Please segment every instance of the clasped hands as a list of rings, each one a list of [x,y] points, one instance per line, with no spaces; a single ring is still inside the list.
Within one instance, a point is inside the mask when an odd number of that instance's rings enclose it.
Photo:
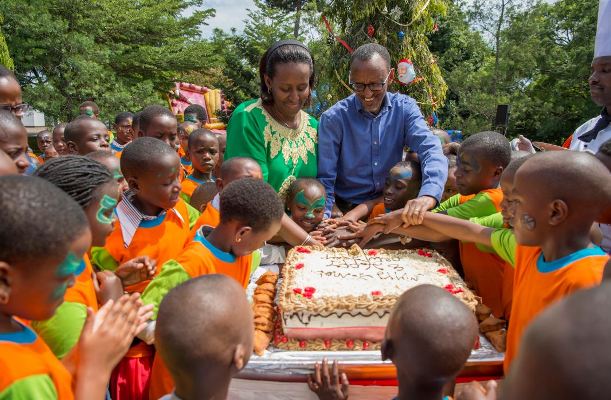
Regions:
[[[425,213],[436,205],[436,200],[431,197],[423,196],[412,200],[408,201],[403,209],[397,210],[378,216],[367,223],[346,218],[329,219],[322,222],[316,231],[311,232],[312,237],[322,243],[327,247],[348,247],[356,243],[361,247],[365,247],[368,243],[382,234],[389,234],[400,227],[406,228],[412,225],[421,225],[424,219]]]

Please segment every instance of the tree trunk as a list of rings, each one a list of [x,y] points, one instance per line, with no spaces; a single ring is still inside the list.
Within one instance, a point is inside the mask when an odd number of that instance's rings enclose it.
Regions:
[[[493,84],[493,94],[496,100],[497,97],[498,85],[499,76],[498,78],[499,70],[500,46],[500,41],[501,31],[504,20],[505,9],[510,0],[501,0],[501,8],[496,28],[495,37],[495,62]]]
[[[296,9],[295,18],[294,31],[293,33],[296,40],[299,37],[300,25],[302,2],[301,0],[297,0],[296,3]]]

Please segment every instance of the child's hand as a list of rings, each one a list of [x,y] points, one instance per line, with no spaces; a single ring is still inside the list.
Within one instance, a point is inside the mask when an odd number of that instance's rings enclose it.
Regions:
[[[457,400],[497,400],[497,381],[487,381],[484,387],[480,382],[472,382],[468,384],[463,385],[463,387],[457,391],[455,398]]]
[[[111,371],[124,356],[138,331],[144,328],[146,322],[152,315],[152,307],[143,307],[138,293],[130,295],[124,295],[116,301],[110,300],[94,315],[91,309],[87,308],[87,317],[78,345],[78,353],[79,357],[76,376],[75,399],[102,398],[106,390]]]
[[[314,230],[316,231],[312,231],[309,233],[312,238],[313,239],[318,242],[322,245],[325,246],[327,242],[327,238],[326,238],[321,230]]]
[[[99,304],[106,304],[110,300],[118,300],[123,294],[123,286],[120,279],[111,271],[103,271],[95,273],[93,281],[97,299]]]
[[[121,265],[115,270],[115,274],[121,279],[124,287],[132,285],[150,279],[154,276],[156,269],[156,260],[152,259],[147,256],[139,256]]]
[[[344,400],[348,399],[348,392],[349,384],[348,379],[345,373],[341,373],[341,386],[340,383],[340,378],[337,361],[334,361],[331,376],[329,373],[328,363],[326,357],[322,362],[322,368],[320,364],[316,363],[315,368],[315,373],[308,376],[308,385],[311,391],[315,393],[320,400]]]

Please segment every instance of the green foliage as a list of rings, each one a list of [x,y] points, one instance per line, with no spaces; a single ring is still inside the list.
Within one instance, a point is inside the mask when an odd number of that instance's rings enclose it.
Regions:
[[[447,87],[436,59],[428,48],[429,41],[428,36],[434,29],[435,19],[445,14],[448,0],[356,0],[349,3],[333,1],[329,2],[319,1],[319,7],[334,25],[334,33],[342,38],[354,49],[365,43],[374,41],[383,45],[389,50],[394,64],[403,58],[408,58],[413,62],[419,76],[424,79],[409,86],[392,85],[391,90],[403,92],[415,98],[426,115],[442,105],[445,99]],[[350,54],[337,41],[333,41],[330,56],[323,71],[323,79],[330,85],[330,94],[335,101],[347,96],[351,93],[344,85],[348,80]],[[368,34],[369,24],[376,30],[371,38]],[[402,40],[399,36],[400,31],[405,32]]]
[[[23,86],[25,99],[53,119],[68,120],[76,116],[78,104],[87,99],[92,99],[100,106],[103,119],[110,119],[115,113],[126,110],[137,110],[150,103],[163,103],[163,94],[180,74],[188,70],[205,68],[212,57],[209,45],[200,38],[199,27],[206,19],[214,14],[214,10],[200,10],[184,17],[186,8],[200,7],[203,0],[76,0],[69,2],[61,0],[3,0],[0,4],[0,12],[5,18],[3,27],[15,61],[17,75]]]
[[[0,30],[0,64],[11,70],[14,69],[14,64],[9,52],[9,50],[4,36],[1,29]],[[2,15],[0,15],[0,27],[2,26],[3,20]]]

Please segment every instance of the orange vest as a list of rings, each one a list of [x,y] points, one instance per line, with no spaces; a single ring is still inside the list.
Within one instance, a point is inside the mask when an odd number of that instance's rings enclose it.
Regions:
[[[561,263],[558,268],[549,272],[539,272],[538,261],[542,255],[541,249],[536,247],[517,246],[516,250],[515,266],[514,299],[512,309],[512,317],[509,322],[504,367],[505,374],[509,371],[510,364],[516,356],[523,333],[531,321],[536,318],[539,313],[555,302],[569,295],[578,290],[598,285],[601,281],[604,268],[609,258],[600,248],[585,249],[556,261]]]
[[[16,381],[35,375],[49,375],[54,384],[58,395],[58,399],[63,400],[69,400],[74,398],[72,390],[72,379],[70,373],[54,355],[44,342],[30,329],[24,326],[23,337],[27,343],[4,340],[0,339],[0,393]]]
[[[190,198],[195,190],[199,187],[202,182],[199,182],[195,181],[189,174],[181,183],[182,187],[181,192],[188,196]]]
[[[508,264],[494,253],[483,252],[477,248],[475,244],[460,241],[460,257],[466,280],[473,286],[478,295],[482,297],[482,302],[491,308],[494,315],[500,318],[508,318],[511,310],[513,281],[513,267]],[[498,212],[501,209],[500,204],[503,198],[502,192],[500,188],[488,189],[479,193],[487,193]],[[463,196],[461,194],[459,202],[462,204],[472,199],[475,195]]]
[[[98,303],[95,291],[93,279],[93,269],[88,254],[84,255],[85,268],[83,272],[76,277],[74,285],[72,287],[68,288],[65,294],[64,301],[69,302],[79,303],[91,308],[96,312],[98,311]]]
[[[371,212],[368,219],[370,221],[374,219],[376,217],[380,215],[384,215],[386,213],[386,209],[384,203],[379,203],[374,206],[374,207]]]
[[[191,230],[190,237],[190,241],[193,240],[198,230],[203,226],[207,226],[212,228],[216,228],[220,222],[220,211],[215,208],[212,204],[212,202],[208,202],[205,209],[198,218],[195,223],[195,224]]]
[[[180,218],[173,210],[169,210],[161,217],[154,221],[143,221],[137,229],[131,242],[126,249],[124,244],[119,220],[115,223],[113,231],[106,241],[105,248],[116,262],[120,265],[138,256],[146,255],[156,260],[158,267],[170,259],[176,258],[182,251],[189,238],[189,216],[186,203],[180,198],[174,209],[179,212]],[[124,288],[128,292],[143,292],[150,281],[149,280]],[[161,268],[157,268],[157,273]]]

